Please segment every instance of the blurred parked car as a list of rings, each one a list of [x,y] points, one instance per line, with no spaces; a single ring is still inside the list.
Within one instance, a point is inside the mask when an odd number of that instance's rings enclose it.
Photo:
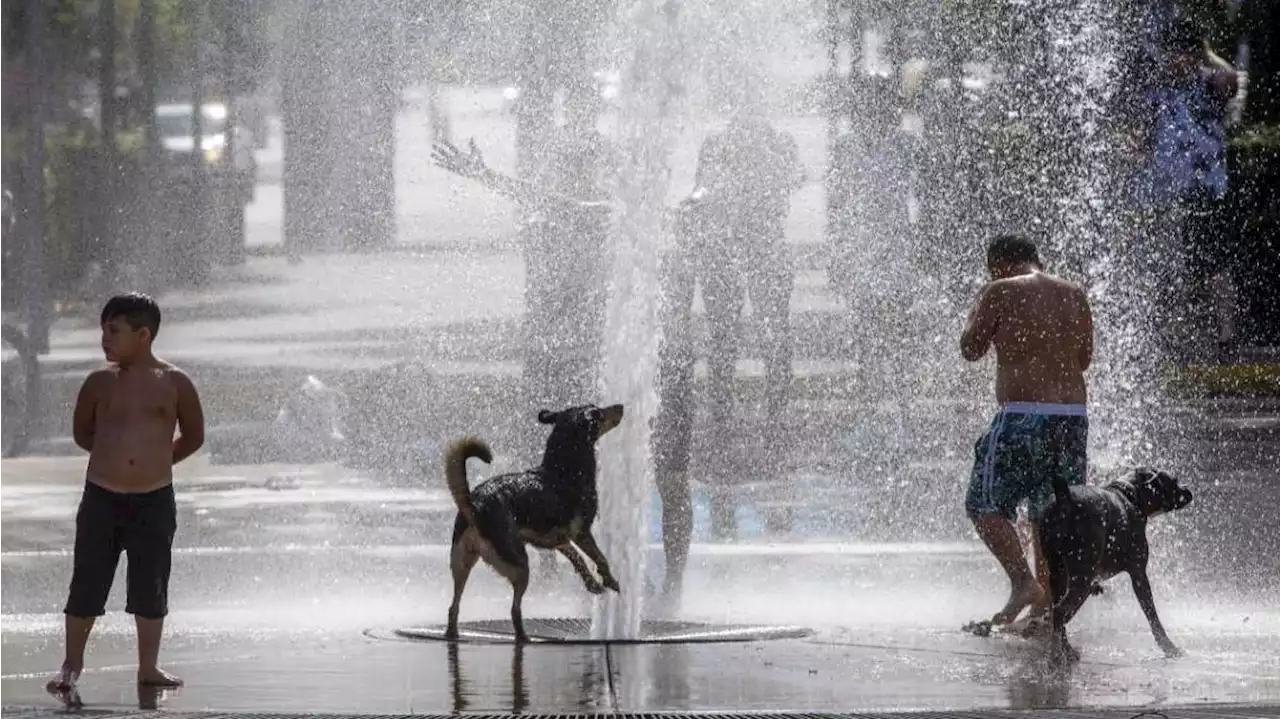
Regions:
[[[253,153],[254,141],[251,132],[239,125],[231,129],[233,142],[228,154],[227,106],[222,103],[205,103],[202,108],[201,151],[214,179],[232,183],[238,189],[241,205],[252,201],[257,178],[257,164]],[[159,104],[156,108],[156,120],[159,137],[167,159],[171,164],[170,171],[179,179],[187,179],[194,170],[191,160],[191,153],[194,148],[192,107],[190,103]]]

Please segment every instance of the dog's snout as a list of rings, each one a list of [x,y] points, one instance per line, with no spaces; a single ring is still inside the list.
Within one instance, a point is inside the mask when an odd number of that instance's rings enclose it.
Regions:
[[[602,417],[597,427],[597,437],[602,436],[618,426],[623,418],[624,409],[622,404],[614,404],[606,407],[600,410]]]
[[[601,411],[603,423],[610,427],[614,427],[620,422],[624,415],[624,408],[622,404],[616,404],[605,407]]]
[[[1180,508],[1186,506],[1192,502],[1193,496],[1189,490],[1185,489],[1180,489],[1178,495],[1178,504]]]

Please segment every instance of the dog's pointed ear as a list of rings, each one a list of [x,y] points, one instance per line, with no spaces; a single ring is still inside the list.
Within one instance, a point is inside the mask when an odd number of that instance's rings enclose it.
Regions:
[[[556,413],[543,409],[538,414],[537,418],[540,423],[545,424],[554,424],[557,416]]]

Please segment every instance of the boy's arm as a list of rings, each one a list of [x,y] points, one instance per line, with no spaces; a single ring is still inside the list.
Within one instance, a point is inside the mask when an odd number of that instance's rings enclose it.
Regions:
[[[984,287],[977,300],[961,338],[960,344],[962,357],[968,361],[976,361],[982,358],[988,350],[997,329],[999,317],[998,299],[1001,289],[999,283],[991,282]]]
[[[73,414],[73,437],[77,446],[86,451],[92,452],[94,443],[94,437],[96,430],[96,407],[101,387],[102,370],[98,370],[90,374],[82,384],[78,394]]]
[[[197,452],[204,443],[205,424],[202,406],[198,393],[191,379],[181,370],[173,369],[170,374],[177,390],[177,403],[176,412],[179,434],[173,443],[173,464],[177,464]]]

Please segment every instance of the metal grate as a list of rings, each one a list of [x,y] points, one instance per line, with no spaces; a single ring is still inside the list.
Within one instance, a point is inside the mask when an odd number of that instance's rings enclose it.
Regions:
[[[537,618],[525,620],[525,628],[531,642],[561,644],[627,644],[743,642],[807,637],[814,633],[810,629],[794,626],[752,625],[722,625],[694,622],[653,620],[643,620],[639,637],[627,639],[592,639],[590,620],[581,618]],[[458,641],[466,643],[510,643],[515,640],[509,619],[460,622]],[[396,635],[409,639],[447,641],[444,624],[422,627],[413,627],[395,630]]]
[[[844,713],[765,712],[604,712],[594,714],[576,713],[524,713],[520,714],[482,713],[461,715],[471,719],[587,719],[750,719],[1134,719],[1139,716],[1145,719],[1280,719],[1280,705],[1201,705],[1178,707],[1014,711],[1010,710]],[[458,714],[385,714],[375,715],[353,714],[222,712],[202,711],[132,711],[84,709],[76,711],[53,708],[3,707],[3,719],[53,719],[70,715],[94,719],[133,719],[144,715],[148,719],[458,719]]]

